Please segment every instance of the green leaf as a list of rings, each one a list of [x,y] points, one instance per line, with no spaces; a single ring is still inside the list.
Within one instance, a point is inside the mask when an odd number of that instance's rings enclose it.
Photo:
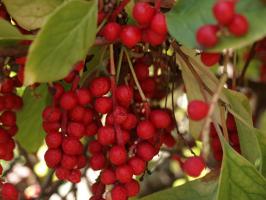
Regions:
[[[89,49],[93,45],[96,35],[97,13],[97,0],[89,1],[73,0],[64,4],[50,16],[31,46],[29,51],[28,60],[25,69],[25,84],[28,85],[37,82],[48,82],[58,80],[64,78],[71,70],[74,64],[80,60],[84,59]]]
[[[223,144],[223,148],[224,154],[219,183],[219,188],[217,196],[217,200],[230,200],[234,199],[249,200],[266,200],[266,179],[256,170],[254,166],[235,151],[230,147],[228,143],[225,142],[224,138],[220,137]]]
[[[237,119],[239,118],[235,117],[236,124],[240,142],[241,152],[243,156],[247,159],[259,169],[261,169],[262,160],[261,156],[261,152],[258,140],[256,135],[256,131],[253,127],[252,115],[250,106],[247,97],[240,93],[225,89],[224,92],[226,95],[228,99],[230,105],[233,112],[238,114],[243,119]]]
[[[17,117],[17,122],[19,131],[16,137],[17,140],[21,145],[24,148],[29,152],[36,152],[41,145],[42,145],[45,134],[42,127],[42,112],[44,108],[48,103],[50,99],[49,97],[47,85],[42,84],[34,90],[33,90],[28,87],[25,91],[23,95],[23,99],[24,105],[21,111],[18,112]]]
[[[169,31],[172,36],[179,42],[189,47],[193,48],[198,46],[198,45],[195,39],[195,34],[199,27],[205,24],[215,24],[216,22],[212,14],[212,7],[216,0],[179,0],[171,11],[167,15],[167,22]],[[246,16],[249,22],[249,32],[245,36],[236,38],[232,36],[221,37],[219,42],[217,46],[209,50],[216,51],[220,51],[226,48],[234,48],[232,49],[240,48],[249,44],[264,37],[266,34],[265,17],[266,19],[266,7],[261,0],[245,0],[237,2],[237,12]]]
[[[262,130],[256,129],[256,131],[255,129],[258,140],[261,150],[262,154],[262,170],[261,172],[264,177],[266,177],[266,133],[261,131]]]
[[[9,13],[15,20],[18,24],[18,25],[27,30],[33,30],[42,27],[48,15],[54,11],[54,9],[62,3],[65,1],[63,0],[44,0],[46,1],[40,0],[3,0],[3,2]]]
[[[206,178],[202,178],[194,181],[191,181],[183,185],[165,190],[158,192],[152,194],[142,198],[139,200],[195,200],[193,199],[200,200],[215,200],[218,182],[214,179],[215,180],[206,180]]]

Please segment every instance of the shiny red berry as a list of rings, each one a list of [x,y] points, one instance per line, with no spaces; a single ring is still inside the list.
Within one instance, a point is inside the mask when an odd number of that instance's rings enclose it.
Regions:
[[[94,170],[99,170],[104,168],[106,161],[106,160],[104,156],[102,153],[98,153],[93,155],[92,156],[89,161],[89,166]]]
[[[101,77],[94,79],[90,84],[90,90],[92,95],[96,97],[99,97],[104,95],[109,91],[111,87],[111,83],[109,78],[105,77]]]
[[[101,182],[106,185],[108,185],[113,184],[116,180],[116,176],[114,171],[110,169],[106,169],[102,171],[100,177]]]
[[[135,45],[141,41],[141,33],[140,29],[135,26],[129,25],[128,25],[124,27],[123,28],[120,34],[120,39],[123,45],[124,45],[129,48],[131,48],[135,46]]]
[[[97,138],[99,143],[103,145],[110,145],[114,143],[116,138],[115,131],[113,127],[111,126],[104,126],[98,129]]]
[[[153,145],[147,142],[142,142],[137,145],[137,155],[145,161],[149,161],[152,160],[152,159],[156,153],[156,149],[153,146]]]
[[[116,98],[119,104],[122,106],[128,107],[131,103],[133,98],[133,92],[132,88],[126,85],[121,85],[117,87],[115,93]]]
[[[130,165],[124,164],[125,165],[121,165],[116,168],[115,172],[117,180],[122,183],[126,183],[130,182],[133,176],[133,170]]]
[[[49,122],[56,122],[60,120],[61,118],[61,112],[59,108],[52,106],[48,106],[43,110],[42,114],[43,120]]]
[[[13,185],[9,183],[4,183],[3,185],[2,183],[1,194],[2,200],[18,200],[19,198],[19,194],[17,190],[14,186],[15,185]]]
[[[146,25],[150,23],[155,13],[155,9],[147,3],[143,2],[138,2],[134,5],[133,10],[133,15],[134,19],[138,22],[138,24],[142,25]]]
[[[60,102],[60,105],[63,109],[67,110],[71,110],[72,109],[77,105],[78,101],[76,96],[74,92],[70,91],[66,92],[61,96]]]
[[[224,25],[228,25],[232,20],[234,16],[235,12],[235,3],[231,1],[227,0],[221,0],[223,1],[218,1],[213,7],[213,14],[218,22],[219,24]]]
[[[197,156],[196,156],[188,158],[183,164],[182,167],[185,173],[190,176],[194,177],[198,177],[204,169],[206,166],[204,161],[201,157]]]
[[[113,102],[111,98],[109,97],[100,97],[96,99],[94,103],[94,107],[96,111],[102,114],[105,114],[111,111],[112,110]]]
[[[111,42],[112,42],[116,41],[119,37],[120,31],[121,31],[121,27],[118,23],[114,22],[109,22],[111,23],[107,23],[103,29],[102,33],[104,38],[108,41]]]
[[[163,110],[157,109],[156,110],[152,110],[150,114],[150,119],[153,124],[156,128],[166,128],[170,126],[171,122],[171,117],[169,113]]]
[[[200,54],[200,58],[203,64],[205,64],[207,66],[212,66],[218,63],[220,59],[221,55],[220,53],[211,53],[203,52]]]
[[[138,137],[140,137],[142,139],[149,139],[155,136],[155,128],[153,124],[148,120],[143,120],[145,121],[140,121],[138,125],[137,126],[137,133]]]
[[[151,30],[152,30],[158,34],[162,35],[166,35],[167,34],[167,30],[166,19],[164,14],[160,12],[156,13],[158,14],[155,14],[151,22],[150,26]]]
[[[140,185],[139,185],[138,181],[137,181],[133,179],[131,181],[125,184],[125,187],[127,191],[128,196],[131,197],[135,196],[139,193],[140,189]]]
[[[249,24],[245,16],[239,14],[235,14],[237,15],[234,15],[232,22],[228,25],[228,29],[231,34],[233,34],[233,35],[238,37],[243,36],[247,33],[249,28]]]
[[[57,132],[51,132],[53,133],[49,133],[45,138],[46,143],[49,149],[50,148],[56,148],[60,147],[60,146],[62,142],[63,138],[62,134],[61,134]]]
[[[127,192],[127,191],[123,186],[117,185],[112,189],[111,194],[112,200],[126,200],[128,199]]]
[[[60,162],[62,157],[62,153],[61,150],[57,149],[48,149],[45,154],[44,156],[46,163],[48,167],[53,168],[57,166]]]
[[[197,121],[201,120],[207,116],[209,110],[209,106],[206,102],[199,100],[192,100],[194,101],[190,101],[188,105],[188,117],[193,120]]]
[[[146,162],[140,158],[136,156],[131,158],[130,158],[128,162],[131,167],[132,167],[134,175],[141,175],[143,172],[144,174],[144,172],[146,168]]]
[[[110,149],[109,154],[109,158],[112,164],[113,163],[115,165],[120,165],[125,163],[127,159],[128,154],[127,153],[126,149],[122,146],[117,146],[119,145],[115,146],[114,146]]]
[[[216,25],[212,25],[208,24],[201,27],[197,30],[196,36],[197,42],[201,45],[206,48],[210,48],[215,46],[218,42],[218,40],[217,33],[219,29],[218,28]]]

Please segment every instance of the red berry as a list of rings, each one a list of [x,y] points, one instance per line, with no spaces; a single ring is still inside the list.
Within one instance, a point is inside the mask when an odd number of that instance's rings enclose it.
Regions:
[[[216,25],[212,25],[208,24],[201,27],[197,30],[196,37],[198,43],[204,47],[209,48],[214,47],[218,42],[218,40],[217,33],[219,29],[218,28]]]
[[[183,164],[182,167],[185,173],[190,176],[194,177],[198,177],[204,169],[205,168],[205,164],[204,160],[201,157],[197,156],[196,156],[188,158]]]
[[[67,169],[74,169],[74,168],[77,164],[78,161],[77,160],[76,156],[72,156],[64,154],[61,161],[61,166],[62,166]]]
[[[100,182],[98,182],[94,183],[91,187],[91,190],[93,194],[99,196],[97,195],[102,195],[105,191],[105,185]]]
[[[230,32],[231,33],[235,36],[239,37],[244,35],[248,32],[249,26],[249,24],[245,16],[239,14],[235,14],[233,19],[231,23],[229,24],[228,29]]]
[[[133,9],[133,13],[132,13],[134,18],[138,23],[138,24],[142,25],[146,25],[150,23],[155,13],[155,9],[147,3],[143,2],[138,2],[134,5]]]
[[[209,109],[209,105],[206,103],[200,100],[192,100],[194,101],[190,101],[188,105],[188,117],[193,120],[197,121],[201,120],[207,116]]]
[[[146,95],[147,93],[149,97],[152,97],[154,95],[156,88],[156,83],[154,78],[148,78],[146,79],[140,82],[142,83],[140,83],[142,90],[143,88],[143,91]]]
[[[84,168],[87,164],[87,157],[86,156],[81,154],[82,155],[79,155],[77,159],[78,159],[77,166],[78,169]]]
[[[109,158],[112,164],[113,163],[115,165],[120,165],[126,162],[127,158],[128,155],[126,149],[122,146],[117,146],[119,145],[115,146],[114,146],[110,149],[109,154]]]
[[[115,172],[117,180],[121,182],[122,183],[127,183],[131,181],[133,174],[133,169],[131,168],[132,167],[126,164],[123,165],[121,165],[117,167]]]
[[[43,110],[42,114],[43,120],[49,122],[56,122],[60,120],[61,118],[61,112],[59,108],[51,106],[48,106]]]
[[[73,71],[69,72],[69,73],[64,79],[65,82],[69,83],[73,82],[73,81],[75,78],[77,73],[75,72],[77,71]]]
[[[70,173],[68,177],[68,180],[73,183],[79,183],[81,179],[81,172],[77,169],[73,169]]]
[[[152,160],[152,159],[156,153],[156,149],[151,144],[147,142],[142,142],[137,145],[137,155],[145,161],[149,161]]]
[[[69,117],[72,121],[79,122],[83,121],[83,120],[85,113],[85,108],[81,106],[77,106],[75,107],[70,111],[69,116]]]
[[[67,110],[71,110],[72,109],[77,105],[78,101],[76,96],[74,92],[70,91],[66,92],[62,95],[62,96],[60,100],[60,105],[63,109]]]
[[[88,124],[93,122],[94,114],[94,113],[91,109],[87,108],[84,113],[83,118],[83,120],[82,120],[84,124]]]
[[[143,120],[145,121],[140,121],[138,125],[137,126],[137,133],[138,137],[142,138],[143,139],[149,139],[155,136],[155,129],[152,123],[148,120]]]
[[[61,134],[57,132],[51,132],[53,133],[49,133],[45,138],[46,143],[49,149],[50,148],[58,148],[61,144],[63,139],[62,134]]]
[[[115,131],[113,127],[109,126],[104,126],[98,129],[98,131],[97,138],[99,143],[103,145],[110,145],[114,143],[116,138]]]
[[[130,130],[136,127],[138,121],[136,116],[133,114],[129,113],[128,115],[127,113],[127,117],[125,121],[121,124],[124,129],[129,130]]]
[[[121,27],[118,23],[114,22],[111,22],[107,23],[103,29],[102,33],[104,37],[107,41],[112,42],[116,41],[119,37],[119,35],[121,31]]]
[[[13,91],[14,87],[14,81],[10,78],[5,78],[2,82],[0,86],[0,91],[3,93],[11,93]]]
[[[12,184],[8,183],[4,183],[2,186],[1,194],[2,198],[2,200],[18,200],[19,198],[19,194],[17,190]]]
[[[232,114],[228,114],[226,121],[226,124],[229,131],[233,131],[237,130],[236,123],[234,118]]]
[[[158,34],[162,35],[166,35],[167,33],[167,28],[165,16],[163,13],[159,12],[156,14],[155,14],[151,22],[150,26],[151,30],[152,30]]]
[[[85,133],[85,126],[81,123],[74,122],[70,122],[69,124],[68,122],[67,131],[69,135],[77,138],[81,138]]]
[[[147,35],[143,37],[146,37],[146,41],[144,42],[147,42],[151,44],[153,46],[161,45],[166,39],[166,34],[159,34],[156,32],[152,30],[148,30],[145,32],[143,33]]]
[[[140,175],[145,171],[146,167],[146,162],[140,158],[136,156],[131,158],[130,158],[128,162],[131,167],[132,167],[134,175]]]
[[[132,88],[126,85],[120,85],[122,86],[118,86],[116,89],[115,95],[118,102],[121,106],[127,107],[131,104],[133,97],[133,92]]]
[[[54,99],[59,99],[64,93],[64,87],[59,83],[54,83],[53,86],[55,90],[54,97]]]
[[[60,150],[58,149],[48,149],[45,154],[44,156],[46,163],[48,167],[53,168],[57,166],[60,162],[62,157],[62,154]]]
[[[16,125],[16,116],[15,112],[11,111],[6,111],[2,113],[0,117],[0,122],[3,123],[4,126],[9,126],[7,127],[14,126]]]
[[[103,154],[102,153],[98,153],[93,155],[92,156],[89,161],[89,166],[94,170],[99,170],[104,168],[106,160]]]
[[[127,110],[124,108],[120,106],[117,106],[113,112],[113,117],[114,121],[116,124],[120,124],[124,123],[124,122],[127,118]]]
[[[156,128],[166,128],[170,126],[171,122],[171,117],[168,112],[165,112],[167,111],[156,109],[158,110],[153,110],[150,114],[150,119],[153,124]]]
[[[100,97],[96,99],[94,105],[95,110],[100,113],[103,114],[105,114],[111,111],[112,110],[113,102],[111,98],[109,97]]]
[[[74,138],[67,138],[65,139],[64,139],[62,144],[62,148],[64,152],[65,153],[69,155],[77,155],[81,154],[83,150],[83,146],[79,140]]]
[[[0,143],[2,144],[3,142],[3,144],[7,142],[10,138],[10,137],[7,132],[6,130],[1,127],[0,128]]]
[[[87,125],[85,132],[85,135],[88,136],[92,136],[96,134],[98,129],[98,128],[97,124],[93,122],[94,123],[89,123],[91,124]]]
[[[132,179],[131,181],[125,184],[125,187],[127,191],[127,195],[130,197],[136,196],[139,192],[140,191],[140,187],[139,183],[135,180]]]
[[[239,145],[239,138],[237,132],[236,133],[232,133],[229,135],[230,141],[230,143],[234,146]]]
[[[56,167],[55,173],[58,179],[63,180],[64,180],[68,179],[69,173],[70,175],[70,170],[66,169],[62,167],[58,167],[57,169]]]
[[[2,175],[3,169],[1,163],[0,166],[0,175]]]
[[[103,147],[98,141],[94,140],[95,141],[91,141],[88,146],[88,151],[92,154],[101,153],[103,148]]]
[[[202,52],[200,56],[202,63],[206,65],[207,66],[212,66],[218,63],[220,59],[221,55],[220,53],[212,53]]]
[[[137,43],[141,41],[141,33],[140,29],[135,26],[129,25],[125,26],[124,26],[120,34],[120,39],[122,43],[123,44],[127,47],[130,48],[134,47]]]
[[[135,63],[134,69],[137,77],[139,81],[140,81],[144,80],[149,77],[149,66],[143,63],[139,62],[136,65]]]
[[[111,194],[112,200],[126,200],[128,199],[127,194],[127,190],[123,187],[119,185],[117,185],[112,189]]]
[[[169,133],[170,134],[166,133],[168,134],[164,134],[162,138],[162,142],[168,147],[170,148],[174,147],[174,146],[176,143],[176,141],[174,137]]]
[[[91,82],[90,86],[90,90],[93,96],[98,97],[105,95],[110,89],[111,86],[110,79],[106,77],[100,77],[95,79]]]
[[[116,177],[114,171],[110,169],[106,169],[102,171],[100,177],[101,181],[103,184],[108,185],[112,184],[116,181]]]
[[[43,122],[42,127],[43,125],[43,130],[44,128],[45,132],[49,133],[51,132],[58,131],[61,126],[61,124],[57,122]]]
[[[83,88],[76,90],[76,94],[77,98],[79,104],[83,106],[88,104],[91,103],[92,97],[90,91],[88,89],[84,89]]]
[[[219,24],[224,25],[228,25],[232,20],[234,16],[235,12],[235,5],[232,1],[224,0],[222,1],[218,1],[213,7],[213,14],[218,22]]]

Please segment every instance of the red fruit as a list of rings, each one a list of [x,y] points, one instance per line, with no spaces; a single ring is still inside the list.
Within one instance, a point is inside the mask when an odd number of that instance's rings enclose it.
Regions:
[[[132,14],[134,18],[138,23],[138,24],[142,25],[146,25],[150,23],[155,13],[155,9],[147,3],[143,2],[138,2],[134,5],[133,9],[133,13]]]
[[[73,183],[79,183],[81,179],[81,172],[77,169],[73,169],[70,173],[68,177],[68,180]]]
[[[47,108],[46,106],[42,113],[42,117],[44,121],[51,122],[56,122],[60,120],[61,118],[61,112],[59,108],[51,106],[47,106]]]
[[[64,93],[64,87],[59,83],[54,83],[53,86],[55,90],[54,97],[54,99],[59,99]]]
[[[0,122],[3,123],[4,126],[9,126],[7,127],[15,126],[16,124],[16,116],[15,112],[11,111],[6,111],[2,113],[0,117]]]
[[[109,91],[111,86],[110,79],[106,77],[100,77],[95,79],[91,82],[90,86],[90,90],[92,95],[96,97],[99,97],[104,95]]]
[[[49,168],[54,168],[60,163],[62,156],[61,150],[57,149],[48,149],[45,154],[44,156],[46,163]]]
[[[49,149],[50,148],[59,148],[59,147],[61,144],[63,139],[62,134],[61,134],[57,132],[51,132],[53,133],[49,133],[45,138],[46,143]]]
[[[143,172],[144,174],[144,172],[146,168],[146,162],[140,158],[136,156],[131,158],[130,158],[128,162],[131,167],[132,167],[134,175],[141,175]]]
[[[116,41],[119,37],[119,35],[121,31],[121,27],[118,23],[114,22],[111,22],[107,23],[103,29],[102,33],[104,37],[107,41],[112,42]]]
[[[112,184],[116,181],[116,177],[114,171],[110,169],[106,169],[102,171],[100,177],[101,181],[103,184],[108,185]]]
[[[74,168],[77,164],[78,161],[77,160],[76,156],[71,156],[64,154],[61,161],[61,166],[62,166],[67,169],[74,169]]]
[[[116,138],[115,131],[113,127],[109,126],[104,126],[98,129],[98,131],[97,138],[99,143],[103,145],[110,145],[114,143]]]
[[[65,82],[69,83],[73,82],[73,81],[75,78],[77,73],[75,72],[77,71],[73,71],[69,72],[69,73],[64,79]]]
[[[223,150],[222,149],[221,144],[219,138],[212,138],[211,142],[212,150],[215,152]]]
[[[120,85],[122,86],[118,86],[116,89],[115,95],[118,102],[121,106],[127,107],[131,104],[133,97],[133,92],[132,88],[126,85]]]
[[[77,105],[78,101],[76,96],[74,92],[70,91],[66,92],[62,95],[62,96],[60,100],[60,106],[65,110],[70,110],[72,109]]]
[[[152,30],[158,34],[162,35],[166,35],[167,33],[167,28],[165,16],[163,13],[159,12],[153,17],[153,18],[150,25],[151,30]]]
[[[77,155],[81,154],[83,150],[83,146],[79,140],[74,138],[67,138],[65,139],[64,139],[62,144],[62,148],[64,152],[65,153],[69,155]]]
[[[112,109],[113,103],[111,98],[109,97],[100,97],[96,99],[94,105],[95,110],[100,113],[103,114],[105,114],[111,111]]]
[[[197,156],[196,156],[188,158],[183,164],[182,167],[185,173],[190,176],[194,177],[198,177],[204,169],[205,168],[205,164],[204,160],[201,157]]]
[[[156,109],[158,110],[153,110],[150,114],[150,119],[153,124],[156,128],[166,128],[170,126],[171,122],[171,117],[168,112],[165,112],[167,111]]]
[[[113,125],[114,124],[114,120],[113,113],[108,113],[106,117],[106,123],[105,121],[106,125]]]
[[[125,146],[130,140],[130,133],[129,132],[125,130],[121,130],[122,132],[122,141]]]
[[[170,148],[174,147],[174,146],[176,143],[176,141],[174,137],[169,133],[170,134],[166,133],[168,134],[164,134],[162,138],[162,142],[168,147]]]
[[[145,161],[149,161],[152,160],[152,159],[156,153],[156,149],[151,144],[147,142],[142,142],[137,145],[137,155]]]
[[[213,14],[218,22],[219,24],[224,25],[228,25],[233,19],[235,12],[235,6],[234,2],[226,0],[222,0],[224,1],[218,1],[213,7]]]
[[[93,122],[94,114],[94,113],[91,109],[87,108],[85,111],[84,115],[83,116],[83,120],[82,120],[84,124],[88,124]]]
[[[69,124],[68,122],[67,131],[69,135],[77,138],[81,138],[85,133],[85,126],[81,123],[74,122],[70,122]]]
[[[126,149],[122,146],[117,146],[119,145],[115,146],[114,146],[110,149],[109,154],[109,158],[112,164],[116,165],[120,165],[125,163],[127,159],[128,154],[127,153]]]
[[[91,124],[87,125],[85,132],[85,135],[88,136],[92,136],[96,134],[98,129],[98,128],[97,124],[93,122],[94,123],[89,123]]]
[[[13,91],[14,87],[14,83],[12,79],[10,78],[5,78],[2,82],[0,86],[0,91],[3,93],[11,93]]]
[[[235,36],[239,37],[244,35],[248,32],[249,26],[249,24],[245,16],[239,14],[235,14],[233,19],[231,23],[228,26],[228,28],[229,32]]]
[[[49,133],[51,132],[58,131],[61,126],[61,124],[57,122],[43,122],[42,127],[43,125],[43,130],[44,128],[45,132]]]
[[[206,103],[200,100],[192,100],[194,101],[190,101],[188,105],[188,117],[193,120],[197,121],[201,120],[207,116],[209,109],[209,105]]]
[[[129,25],[125,26],[124,26],[120,34],[120,39],[122,43],[123,44],[127,47],[130,48],[134,47],[137,43],[141,41],[141,33],[140,29],[135,26]]]
[[[126,183],[130,182],[133,176],[133,170],[130,165],[124,164],[126,165],[121,165],[117,167],[115,172],[117,180],[121,182],[122,183]]]
[[[4,183],[4,185],[3,183],[1,187],[2,187],[1,193],[2,199],[3,200],[18,200],[19,198],[19,194],[17,190],[12,184],[8,183]]]
[[[94,195],[100,195],[104,193],[105,191],[105,185],[100,182],[98,182],[94,183],[91,187],[91,190]]]
[[[209,48],[214,47],[218,42],[218,40],[217,33],[219,29],[216,25],[212,25],[209,24],[202,26],[197,30],[196,37],[198,43],[204,47]]]
[[[79,122],[83,121],[84,115],[85,115],[85,111],[86,111],[84,107],[81,106],[77,106],[75,107],[70,111],[69,116],[69,117],[72,121]]]
[[[123,187],[119,185],[117,185],[112,189],[111,194],[112,200],[126,200],[128,199],[127,194],[127,190]]]
[[[82,88],[77,90],[76,89],[76,93],[77,99],[79,104],[83,106],[88,104],[91,103],[92,99],[92,97],[90,91],[88,89],[84,89]]]
[[[207,66],[212,66],[218,63],[220,59],[221,55],[220,53],[212,53],[202,52],[200,56],[202,63],[206,65]]]
[[[139,62],[136,65],[135,63],[134,69],[137,77],[139,81],[141,81],[147,79],[149,76],[149,66],[143,63]]]
[[[127,113],[127,117],[125,121],[121,124],[122,128],[127,129],[125,130],[130,130],[136,127],[138,121],[136,116],[133,114],[129,113],[128,115]]]
[[[98,153],[93,155],[92,156],[89,161],[89,166],[94,170],[99,170],[104,168],[106,160],[103,154],[102,153]]]
[[[139,183],[135,180],[132,179],[131,181],[125,184],[125,187],[127,191],[127,195],[130,197],[136,196],[139,192],[140,191],[140,187]]]
[[[237,129],[236,125],[235,120],[232,114],[229,114],[226,121],[226,124],[229,131],[233,131],[237,130]]]
[[[0,144],[1,146],[3,142],[3,144],[6,143],[10,138],[10,137],[6,130],[1,127],[0,128]]]
[[[69,173],[70,175],[70,170],[66,169],[63,167],[58,167],[57,169],[56,167],[55,173],[58,179],[63,180],[64,180],[68,179]]]
[[[143,33],[147,35],[143,37],[146,37],[145,42],[147,42],[151,44],[153,46],[161,45],[166,39],[166,34],[159,34],[156,32],[152,30],[148,30],[145,32]]]
[[[3,169],[1,163],[0,166],[0,175],[2,175]]]
[[[155,136],[155,129],[152,123],[148,120],[143,120],[145,121],[140,121],[138,125],[137,126],[137,133],[138,137],[142,138],[143,139],[149,139]]]
[[[78,72],[80,72],[84,67],[85,63],[82,59],[81,61],[77,62],[74,67],[74,70]]]
[[[127,110],[124,108],[120,106],[117,106],[113,112],[113,117],[114,121],[116,124],[120,124],[124,123],[124,122],[127,118]]]
[[[101,153],[103,148],[103,147],[98,141],[94,140],[95,141],[91,141],[88,146],[88,151],[92,154]]]
[[[156,83],[154,78],[148,78],[140,82],[141,87],[146,95],[147,93],[149,97],[152,97],[154,95],[156,88]]]
[[[78,159],[77,162],[77,168],[79,169],[84,168],[87,164],[87,160],[86,156],[85,156],[81,154],[82,155],[79,155],[77,159]]]
[[[237,132],[236,133],[232,133],[229,135],[230,141],[230,143],[234,146],[240,145],[239,144],[239,138]]]

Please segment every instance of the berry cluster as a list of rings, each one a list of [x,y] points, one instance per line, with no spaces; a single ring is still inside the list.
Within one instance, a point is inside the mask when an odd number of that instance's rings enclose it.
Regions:
[[[245,16],[244,16],[235,12],[235,6],[236,2],[231,0],[219,0],[221,1],[217,1],[213,7],[213,14],[218,23],[218,25],[210,24],[204,25],[200,27],[197,31],[196,36],[197,41],[202,47],[207,48],[211,48],[215,46],[218,42],[219,41],[218,32],[222,32],[220,34],[228,30],[230,34],[235,35],[233,36],[239,37],[243,36],[247,33],[249,28],[249,24]]]
[[[81,139],[85,136],[89,136],[97,132],[97,127],[96,122],[94,119],[94,111],[90,108],[92,107],[91,103],[92,99],[90,91],[85,88],[77,88],[79,79],[78,72],[83,68],[83,63],[79,63],[75,68],[65,79],[66,83],[71,83],[72,89],[68,91],[65,91],[64,87],[58,82],[53,85],[54,94],[53,99],[53,104],[45,108],[42,115],[43,119],[43,127],[47,134],[45,139],[48,149],[45,154],[45,160],[48,167],[55,169],[56,175],[60,180],[68,180],[74,183],[80,182],[81,174],[80,170],[86,166],[86,158],[84,154],[84,148]]]
[[[158,11],[153,7],[149,3],[139,2],[134,5],[132,14],[138,25],[125,25],[123,26],[115,22],[110,22],[106,24],[102,31],[102,34],[106,40],[110,42],[114,42],[119,39],[123,45],[129,48],[134,47],[138,43],[142,41],[143,42],[151,44],[152,46],[156,46],[161,44],[165,41],[167,34],[167,29],[165,16],[162,12]]]

